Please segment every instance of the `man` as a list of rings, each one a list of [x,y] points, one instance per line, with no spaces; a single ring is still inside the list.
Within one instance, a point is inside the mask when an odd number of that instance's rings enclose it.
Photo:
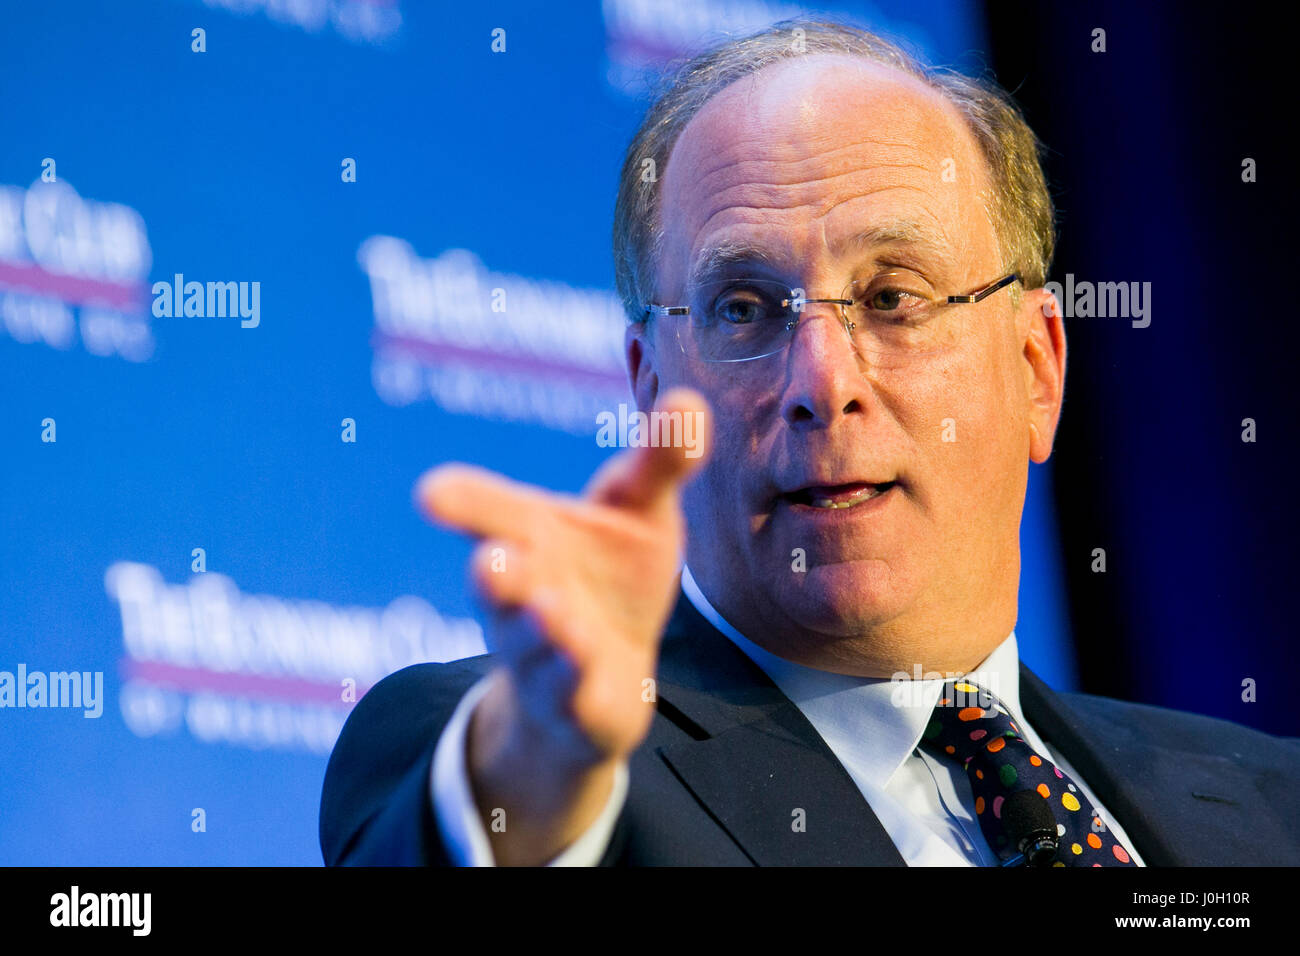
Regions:
[[[1014,632],[1019,574],[1018,532],[1029,464],[1049,458],[1063,396],[1066,349],[1062,320],[1043,284],[1054,246],[1052,212],[1031,132],[1003,94],[960,77],[928,72],[878,37],[834,25],[790,21],[697,58],[654,105],[626,154],[614,225],[618,283],[629,317],[625,354],[636,405],[700,423],[708,455],[664,445],[633,448],[610,460],[575,500],[462,466],[442,467],[421,480],[417,500],[430,517],[480,538],[471,576],[486,613],[492,656],[406,669],[378,684],[355,708],[330,759],[321,806],[321,842],[326,863],[587,864],[1155,865],[1293,862],[1300,847],[1300,746],[1221,721],[1050,690],[1019,662]]]

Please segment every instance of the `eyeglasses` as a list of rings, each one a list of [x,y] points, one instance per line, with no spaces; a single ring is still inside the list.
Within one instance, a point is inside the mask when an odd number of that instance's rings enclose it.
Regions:
[[[677,324],[677,339],[683,352],[707,362],[728,363],[751,361],[785,350],[808,304],[825,303],[836,306],[841,323],[855,349],[876,361],[897,364],[944,350],[960,340],[961,323],[949,314],[948,305],[977,303],[1021,278],[1014,272],[968,295],[940,296],[922,276],[909,270],[898,269],[851,282],[837,299],[807,298],[802,291],[768,279],[726,279],[702,283],[687,291],[685,306],[644,305],[647,316],[682,316],[688,320]]]

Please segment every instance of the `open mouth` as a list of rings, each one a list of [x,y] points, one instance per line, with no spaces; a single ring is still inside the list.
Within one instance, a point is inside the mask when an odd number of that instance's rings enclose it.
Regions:
[[[851,508],[878,497],[888,492],[897,483],[892,481],[876,484],[856,483],[828,486],[811,486],[789,493],[781,495],[781,498],[793,504],[828,510],[834,510]]]

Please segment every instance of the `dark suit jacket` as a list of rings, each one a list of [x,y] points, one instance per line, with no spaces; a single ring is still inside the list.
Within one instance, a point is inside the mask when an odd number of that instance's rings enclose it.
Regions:
[[[807,719],[750,659],[703,618],[681,593],[661,646],[655,719],[645,742],[631,755],[629,793],[602,865],[904,865],[904,861],[854,782]],[[1124,829],[1149,866],[1224,865],[1294,865],[1300,862],[1300,738],[1277,738],[1223,720],[1086,695],[1054,693],[1022,663],[1019,692],[1024,715],[1043,739],[1066,758]],[[450,862],[433,817],[429,787],[431,759],[440,734],[464,692],[494,665],[490,654],[451,663],[413,665],[383,679],[357,703],[336,744],[325,775],[320,814],[320,842],[326,864],[446,865]],[[806,832],[792,831],[793,809],[806,811]]]

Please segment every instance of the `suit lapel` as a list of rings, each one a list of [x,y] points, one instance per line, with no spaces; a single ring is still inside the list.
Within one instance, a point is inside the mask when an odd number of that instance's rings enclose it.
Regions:
[[[1021,664],[1020,693],[1023,713],[1045,741],[1064,756],[1124,829],[1147,866],[1171,866],[1293,864],[1279,849],[1290,846],[1285,834],[1276,831],[1273,816],[1253,780],[1233,762],[1219,756],[1175,749],[1163,738],[1152,745],[1150,729],[1121,719],[1112,703],[1079,695],[1068,704]],[[1251,834],[1249,845],[1242,841],[1242,834]]]
[[[755,865],[906,865],[892,841],[845,769],[801,712],[742,651],[704,619],[682,592],[661,644],[657,686],[658,710],[692,739],[655,748],[678,777]],[[1239,835],[1276,826],[1253,781],[1236,764],[1221,757],[1171,748],[1165,740],[1152,745],[1143,730],[1121,719],[1113,705],[1092,707],[1084,695],[1067,704],[1022,663],[1019,668],[1022,712],[1044,740],[1063,755],[1122,826],[1149,866],[1191,866],[1218,863],[1260,864],[1272,862],[1269,847],[1291,846],[1285,833],[1265,833],[1245,847]],[[804,810],[805,831],[794,829],[795,810]]]
[[[803,714],[742,651],[704,619],[682,593],[661,645],[657,690],[659,711],[693,738],[656,749],[685,785],[756,865],[906,865],[893,843],[848,773]]]

